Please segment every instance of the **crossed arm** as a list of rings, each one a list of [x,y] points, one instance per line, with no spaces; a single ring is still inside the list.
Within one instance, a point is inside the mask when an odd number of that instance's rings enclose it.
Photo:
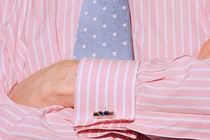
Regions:
[[[66,107],[74,107],[74,90],[76,74],[79,61],[71,60],[66,60],[57,63],[39,71],[35,73],[34,74],[23,81],[15,85],[12,90],[11,90],[9,95],[10,99],[19,104],[30,106],[37,108],[41,108],[46,106],[55,105],[60,105]],[[203,46],[200,51],[198,58],[199,59],[205,59],[210,58],[210,40],[208,40]]]
[[[74,105],[74,86],[77,68],[79,62],[78,61],[70,60],[65,60],[67,61],[62,61],[50,66],[43,69],[35,73],[31,76],[19,83],[15,85],[9,94],[9,97],[16,103],[34,107],[37,108],[41,108],[46,106],[55,105],[60,105],[66,107],[73,107]]]

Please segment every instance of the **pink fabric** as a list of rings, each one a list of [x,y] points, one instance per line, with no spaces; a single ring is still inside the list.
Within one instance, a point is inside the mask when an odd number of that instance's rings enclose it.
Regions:
[[[74,139],[83,139],[77,137],[73,129],[73,116],[74,110],[57,106],[46,107],[40,110],[15,104],[7,96],[8,93],[15,84],[23,80],[38,70],[63,59],[72,59],[73,50],[75,37],[82,0],[71,0],[67,1],[57,0],[0,0],[0,139],[61,139],[65,140]],[[210,132],[203,127],[209,128],[208,109],[204,108],[209,106],[206,92],[208,92],[209,81],[208,72],[209,62],[200,62],[192,58],[185,57],[174,62],[170,61],[162,61],[158,62],[154,61],[146,63],[139,67],[139,76],[146,76],[137,80],[139,91],[135,98],[141,102],[136,102],[137,109],[134,123],[128,128],[145,134],[178,137],[182,135],[179,130],[196,138],[207,139]],[[210,29],[209,21],[210,9],[209,5],[210,0],[161,0],[157,1],[137,0],[130,0],[133,43],[135,59],[144,61],[154,58],[178,57],[185,54],[197,56],[202,43],[206,41],[209,37]],[[161,98],[171,97],[168,90],[172,87],[178,87],[181,86],[187,87],[186,89],[178,90],[181,100],[174,100],[170,99],[172,106],[162,108],[170,102],[159,102]],[[173,109],[174,105],[179,106],[184,103],[188,106],[185,110],[188,114],[183,115],[182,108]],[[199,91],[195,92],[195,87],[202,87],[198,98],[200,102],[195,102],[194,100]],[[114,136],[115,139],[126,139],[120,132]],[[163,84],[170,88],[156,88]],[[131,136],[136,135],[136,132],[126,132]],[[159,70],[164,72],[160,74],[167,77],[159,77]],[[194,104],[189,104],[184,100],[191,100]],[[113,135],[108,135],[106,139],[113,139]],[[188,99],[185,95],[187,89],[187,94],[193,98]],[[181,69],[178,75],[174,69]],[[140,112],[140,109],[145,110],[149,109],[152,112],[144,111]],[[198,108],[202,110],[188,108],[191,106]],[[175,63],[183,60],[183,63]],[[164,109],[164,113],[158,112]],[[158,116],[155,120],[152,116]],[[183,123],[182,120],[188,120]],[[153,91],[159,91],[158,93]],[[169,118],[164,117],[169,116]]]
[[[152,0],[130,0],[131,13],[132,23],[132,33],[135,56],[135,59],[142,60],[149,60],[157,58],[175,58],[184,55],[189,55],[197,57],[200,49],[203,43],[209,38],[210,30],[210,21],[209,14],[210,16],[209,5],[209,0]]]
[[[4,139],[8,140],[12,139],[52,139],[56,140],[82,139],[75,136],[72,122],[73,118],[73,109],[56,106],[47,107],[40,110],[24,106],[18,105],[10,101],[6,94],[10,91],[14,84],[21,81],[35,72],[40,69],[63,59],[71,59],[73,55],[72,55],[78,18],[79,18],[79,13],[81,2],[80,0],[73,1],[47,0],[44,1],[40,0],[0,0],[0,22],[1,26],[0,31],[0,104],[0,139]]]
[[[116,133],[120,130],[128,137],[135,138],[136,134],[126,130],[131,130],[145,134],[152,138],[155,136],[176,138],[209,139],[210,137],[210,108],[210,87],[210,59],[203,61],[199,61],[192,57],[184,56],[176,59],[154,60],[140,63],[137,61],[129,66],[128,74],[125,72],[128,62],[119,64],[121,61],[106,60],[84,59],[80,62],[79,72],[77,76],[76,104],[75,119],[74,123],[76,127],[78,135],[85,137],[96,137],[103,136],[109,133]],[[112,110],[116,111],[116,117],[109,119],[110,118],[98,119],[93,117],[93,112],[96,111],[104,110],[104,101],[106,98],[110,100],[107,105]],[[123,116],[120,111],[123,110],[127,113],[132,110],[132,105],[135,105],[135,119],[133,120]],[[123,82],[126,86],[120,86],[121,88],[126,87],[116,99],[114,91],[115,86]],[[117,67],[122,71],[123,80],[125,78],[135,81],[119,80],[113,80],[117,75]],[[135,93],[135,101],[128,99],[133,97],[132,91]],[[117,109],[113,107],[112,102],[117,104]],[[100,91],[97,90],[98,84],[97,78],[100,82],[99,83]],[[109,92],[106,95],[104,92],[108,87]],[[123,99],[123,98],[127,99],[126,104]],[[136,86],[136,88],[132,88],[132,86]],[[107,76],[112,78],[106,78]],[[121,94],[125,92],[127,94]],[[92,81],[91,83],[87,81]],[[135,91],[131,90],[136,89]]]
[[[126,131],[125,127],[135,119],[135,86],[137,70],[139,63],[138,61],[123,61],[111,60],[89,59],[83,59],[80,61],[79,70],[80,70],[77,74],[76,95],[75,114],[74,125],[78,132],[86,129],[82,127],[95,124],[91,129],[96,129],[105,128],[109,129],[113,127],[117,130]],[[94,119],[93,112],[103,111],[106,109],[115,112],[115,117],[111,119]],[[97,133],[92,133],[92,137],[101,136]],[[114,133],[113,129],[111,133]],[[106,132],[106,134],[111,132]]]

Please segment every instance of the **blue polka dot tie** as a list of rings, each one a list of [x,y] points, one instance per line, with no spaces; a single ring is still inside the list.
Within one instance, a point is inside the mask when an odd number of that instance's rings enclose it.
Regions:
[[[79,26],[78,28],[76,41],[74,51],[74,59],[78,60],[84,57],[109,58],[112,59],[119,59],[128,60],[133,59],[132,44],[131,40],[130,17],[128,0],[84,0],[81,11],[80,16]]]

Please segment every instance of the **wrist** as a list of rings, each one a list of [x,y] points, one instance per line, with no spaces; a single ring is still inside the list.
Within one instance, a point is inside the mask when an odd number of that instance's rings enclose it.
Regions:
[[[79,61],[73,60],[66,60],[61,62],[64,67],[64,70],[62,72],[61,77],[65,77],[58,80],[62,80],[58,82],[60,83],[58,87],[54,87],[55,92],[55,96],[53,98],[56,100],[57,104],[66,107],[74,107],[74,102],[75,90],[76,76],[79,63]],[[66,80],[63,80],[64,79]]]

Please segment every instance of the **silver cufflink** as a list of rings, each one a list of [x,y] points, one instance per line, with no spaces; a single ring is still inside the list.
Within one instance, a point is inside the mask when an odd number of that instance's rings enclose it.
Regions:
[[[114,111],[107,111],[105,107],[105,110],[103,111],[94,112],[93,115],[95,119],[105,119],[109,118],[110,119],[115,117],[115,115]]]

